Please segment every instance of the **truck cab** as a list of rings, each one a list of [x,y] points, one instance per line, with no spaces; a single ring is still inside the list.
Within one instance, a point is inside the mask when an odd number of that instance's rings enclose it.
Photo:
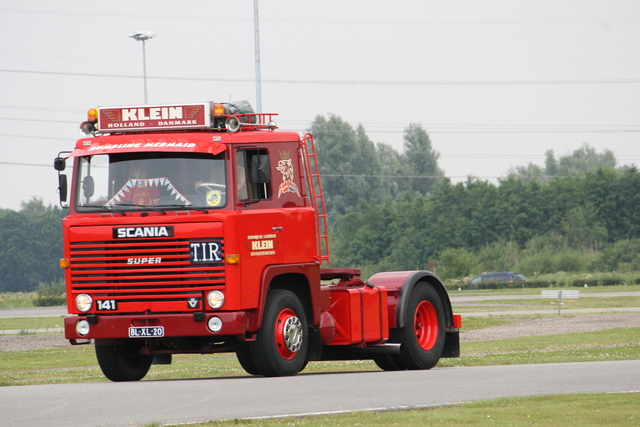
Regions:
[[[59,173],[60,202],[68,202],[69,214],[63,221],[64,256],[59,263],[65,271],[68,316],[65,320],[65,336],[73,345],[94,341],[98,362],[105,375],[114,382],[143,379],[152,363],[170,363],[172,353],[235,352],[246,372],[268,376],[291,375],[301,370],[309,360],[351,357],[377,357],[382,366],[393,367],[387,354],[401,354],[401,344],[390,342],[391,332],[405,321],[397,318],[397,306],[407,277],[378,276],[379,284],[362,282],[358,269],[329,269],[320,267],[329,261],[326,217],[313,136],[277,130],[272,114],[255,114],[247,102],[223,103],[208,102],[196,104],[92,108],[80,128],[85,136],[77,141],[73,151],[60,153],[54,164]],[[435,288],[438,308],[430,314],[438,342],[428,344],[438,356],[455,353],[458,324],[441,283],[427,271],[418,281]],[[70,177],[66,173],[66,163],[74,161]],[[448,336],[452,351],[443,351]]]

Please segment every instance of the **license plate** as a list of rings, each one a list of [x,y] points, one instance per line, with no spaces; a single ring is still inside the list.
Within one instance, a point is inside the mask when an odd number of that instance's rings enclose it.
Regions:
[[[129,337],[132,338],[161,337],[165,336],[164,335],[164,327],[160,326],[154,327],[129,327]]]

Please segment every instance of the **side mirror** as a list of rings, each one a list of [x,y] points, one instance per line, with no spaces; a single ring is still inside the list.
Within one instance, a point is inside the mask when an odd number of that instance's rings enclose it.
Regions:
[[[61,157],[58,157],[54,159],[54,169],[58,171],[64,171],[66,167],[66,161],[65,159]]]
[[[92,197],[94,193],[95,188],[93,176],[88,175],[86,176],[85,176],[82,182],[83,190],[83,194],[86,200]]]
[[[67,184],[67,176],[63,174],[59,174],[59,185],[58,190],[61,204],[67,201],[67,193],[68,189]]]
[[[268,183],[270,182],[270,161],[268,155],[252,155],[251,167],[252,181],[259,184]]]

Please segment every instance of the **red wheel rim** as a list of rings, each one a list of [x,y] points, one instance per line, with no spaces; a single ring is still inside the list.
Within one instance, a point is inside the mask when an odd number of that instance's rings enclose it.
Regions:
[[[276,319],[275,330],[275,338],[277,350],[283,359],[290,360],[294,358],[301,346],[303,338],[302,324],[293,310],[285,307],[278,315]]]
[[[414,330],[417,343],[423,350],[429,350],[433,348],[438,338],[438,320],[437,313],[433,305],[428,301],[421,301],[416,308],[414,320]]]

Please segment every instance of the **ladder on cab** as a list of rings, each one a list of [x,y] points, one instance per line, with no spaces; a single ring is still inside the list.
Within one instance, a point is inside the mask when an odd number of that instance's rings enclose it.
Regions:
[[[315,212],[316,231],[317,241],[317,258],[320,263],[324,261],[330,264],[327,219],[325,203],[316,152],[314,138],[310,133],[306,133],[303,138],[302,145],[305,170],[311,201]]]

